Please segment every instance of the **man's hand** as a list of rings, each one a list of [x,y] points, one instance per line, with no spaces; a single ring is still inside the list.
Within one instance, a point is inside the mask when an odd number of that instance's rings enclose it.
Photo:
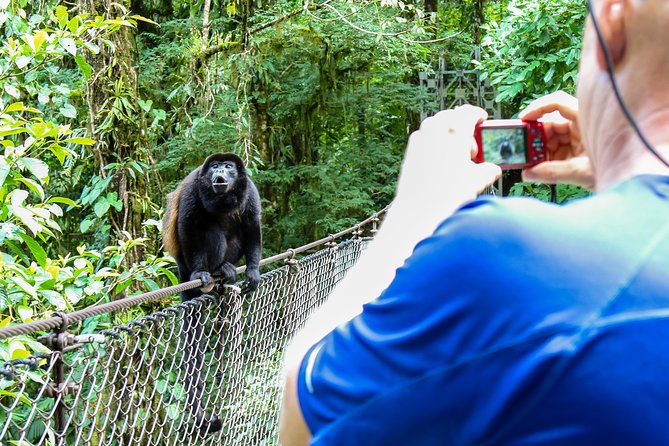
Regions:
[[[549,184],[562,183],[569,183],[578,185],[591,190],[595,187],[594,173],[589,159],[584,151],[578,121],[578,102],[574,97],[562,91],[559,91],[535,100],[524,110],[519,114],[519,118],[526,120],[541,120],[544,124],[550,161],[544,162],[523,171],[523,180],[528,181],[536,181]]]
[[[472,199],[486,187],[492,184],[501,174],[500,166],[490,163],[475,164],[472,160],[476,155],[477,148],[474,138],[475,125],[487,118],[487,114],[482,108],[466,105],[455,109],[442,111],[423,121],[419,130],[413,133],[410,137],[398,184],[396,196],[392,208],[401,209],[414,220],[428,221],[432,229],[455,210],[453,204],[461,205]]]

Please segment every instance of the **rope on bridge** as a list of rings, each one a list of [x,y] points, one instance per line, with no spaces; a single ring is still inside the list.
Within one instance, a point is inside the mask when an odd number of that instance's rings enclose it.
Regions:
[[[69,324],[81,321],[90,317],[107,313],[120,311],[148,302],[160,299],[170,295],[201,287],[205,285],[201,280],[197,279],[161,289],[103,304],[68,313],[60,312],[56,313],[51,317],[36,321],[0,328],[0,339],[4,339],[34,332],[60,329],[64,330]],[[295,256],[343,237],[352,234],[360,233],[361,227],[373,222],[377,222],[387,210],[388,206],[360,223],[337,233],[295,249],[290,249],[283,253],[261,260],[260,267],[282,260],[291,259]],[[243,266],[237,268],[237,273],[243,273],[247,267]]]

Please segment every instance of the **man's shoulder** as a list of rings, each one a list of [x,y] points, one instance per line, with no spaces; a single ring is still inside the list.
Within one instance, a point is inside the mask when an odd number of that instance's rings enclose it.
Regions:
[[[625,231],[627,225],[636,225],[644,223],[647,219],[649,208],[657,208],[669,195],[669,181],[668,177],[652,176],[639,176],[626,181],[606,191],[568,202],[560,205],[528,197],[500,197],[484,196],[464,205],[454,215],[442,222],[435,232],[434,236],[447,238],[451,236],[456,239],[465,240],[475,243],[497,243],[501,238],[508,240],[515,237],[517,243],[535,243],[538,238],[543,238],[545,243],[563,243],[568,239],[579,240],[580,236],[588,237],[606,227],[609,233],[613,229]],[[661,212],[665,212],[667,206],[663,206]]]
[[[503,226],[513,227],[526,225],[528,221],[545,220],[550,221],[559,216],[561,211],[560,206],[529,197],[503,197],[483,196],[462,206],[451,218],[444,221],[437,230],[437,233],[451,226],[455,229],[476,228],[487,228]]]
[[[492,248],[494,252],[507,255],[538,243],[551,243],[556,232],[568,231],[574,220],[574,213],[583,213],[583,210],[567,209],[557,205],[530,198],[518,197],[501,198],[491,197],[482,197],[465,205],[452,216],[441,223],[427,243],[443,244],[451,253],[455,248],[460,255],[468,253],[475,255],[478,249]]]

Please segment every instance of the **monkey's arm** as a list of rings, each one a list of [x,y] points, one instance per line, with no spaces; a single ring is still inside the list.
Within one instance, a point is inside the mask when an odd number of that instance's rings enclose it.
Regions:
[[[260,217],[259,212],[249,216],[248,220],[245,220],[243,229],[244,237],[244,252],[246,263],[246,279],[244,285],[244,291],[252,292],[257,288],[260,282],[259,264],[262,253],[262,237]]]
[[[215,224],[193,196],[192,187],[183,189],[177,219],[180,248],[180,260],[184,267],[184,277],[179,277],[182,282],[199,279],[206,284],[201,290],[208,293],[213,287],[213,281],[211,275],[211,259],[215,257],[217,252],[226,252],[225,236],[220,240],[211,240],[212,236],[216,232],[211,230],[211,226]]]

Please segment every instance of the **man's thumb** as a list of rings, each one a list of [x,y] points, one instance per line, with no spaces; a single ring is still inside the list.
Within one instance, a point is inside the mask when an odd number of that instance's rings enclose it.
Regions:
[[[584,156],[566,160],[548,161],[527,169],[523,170],[522,175],[524,181],[540,182],[548,184],[566,183],[575,184],[590,189],[594,188],[594,175],[588,158]]]

